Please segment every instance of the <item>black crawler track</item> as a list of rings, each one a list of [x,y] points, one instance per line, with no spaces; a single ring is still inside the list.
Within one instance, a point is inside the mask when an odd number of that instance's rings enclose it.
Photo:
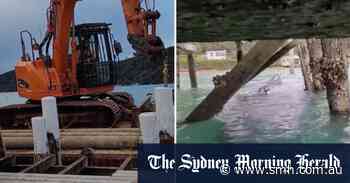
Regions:
[[[104,128],[117,127],[121,124],[126,125],[129,127],[137,127],[137,119],[138,109],[135,107],[133,99],[128,93],[117,93],[104,94],[74,98],[70,98],[57,101],[59,116],[60,128]],[[0,108],[0,124],[2,129],[24,129],[31,128],[31,118],[42,115],[41,107],[40,103],[29,102],[26,104],[11,105]]]

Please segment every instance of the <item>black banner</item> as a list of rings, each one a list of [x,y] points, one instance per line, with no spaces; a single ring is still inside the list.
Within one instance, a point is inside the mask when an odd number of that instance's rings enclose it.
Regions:
[[[181,183],[199,181],[202,183],[251,182],[260,182],[279,183],[283,180],[283,183],[317,182],[318,183],[336,181],[337,183],[350,182],[350,145],[340,144],[236,144],[179,144],[175,145],[139,145],[139,152],[138,163],[139,183],[153,183],[160,182],[173,183],[177,182]]]

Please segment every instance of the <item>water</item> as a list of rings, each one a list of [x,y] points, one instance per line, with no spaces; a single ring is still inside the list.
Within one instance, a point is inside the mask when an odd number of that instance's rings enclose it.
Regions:
[[[21,97],[15,92],[11,92],[9,93],[0,93],[0,107],[13,104],[21,104],[25,103],[26,99]]]
[[[181,83],[182,87],[177,93],[177,117],[178,131],[177,138],[179,143],[343,143],[350,142],[350,121],[349,117],[338,117],[330,116],[327,102],[325,92],[315,94],[310,92],[304,91],[304,83],[302,75],[299,70],[294,74],[290,74],[289,69],[279,69],[273,68],[265,71],[241,89],[225,106],[222,112],[213,119],[199,123],[187,124],[182,123],[186,116],[203,100],[213,87],[211,80],[212,76],[225,73],[221,71],[204,71],[198,72],[198,77],[199,89],[190,89],[189,78],[186,72],[181,74]],[[259,89],[264,86],[269,89],[268,94]],[[271,80],[274,76],[275,80]]]
[[[159,87],[163,85],[133,85],[131,86],[117,86],[115,87],[115,91],[118,91],[127,92],[133,96],[135,100],[135,103],[138,107],[143,102],[147,95],[147,94],[152,93],[155,87]],[[21,104],[25,103],[26,99],[21,97],[15,92],[10,92],[12,93],[0,93],[0,107],[3,106],[14,104]],[[170,87],[173,87],[173,85],[170,85]]]

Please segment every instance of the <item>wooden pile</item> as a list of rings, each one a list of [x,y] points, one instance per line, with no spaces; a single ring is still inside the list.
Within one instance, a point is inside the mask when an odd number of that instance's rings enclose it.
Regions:
[[[135,149],[140,142],[140,130],[137,128],[107,128],[103,129],[67,129],[61,130],[61,143],[63,150],[72,150],[76,149],[80,150],[84,148],[89,148],[105,150],[111,149],[115,150],[120,149]],[[33,143],[32,130],[3,130],[1,131],[2,136],[5,146],[8,150],[18,150],[33,149]]]

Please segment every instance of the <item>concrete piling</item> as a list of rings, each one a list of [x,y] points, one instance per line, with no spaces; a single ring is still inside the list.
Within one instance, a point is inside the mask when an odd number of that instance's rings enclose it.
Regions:
[[[46,97],[42,99],[42,108],[43,118],[45,119],[48,132],[53,134],[56,140],[59,140],[60,136],[59,127],[58,112],[57,108],[56,99],[55,97]]]
[[[174,112],[173,90],[170,88],[163,87],[160,87],[156,88],[154,93],[156,106],[156,111],[157,119],[159,122],[160,126],[160,130],[167,133],[173,137],[174,137]]]
[[[173,110],[174,112],[173,89],[171,88],[163,87],[159,87],[154,89],[154,95],[156,107],[156,112],[144,113],[139,115],[141,131],[143,143],[147,144],[151,144],[160,143],[161,139],[160,134],[168,134],[169,136],[174,137],[174,115]]]
[[[48,133],[52,133],[57,143],[56,145],[58,146],[58,162],[60,165],[62,164],[61,155],[60,133],[59,126],[59,122],[57,106],[56,98],[54,97],[46,97],[42,99],[42,111],[43,117],[45,120],[45,122],[47,130]]]
[[[144,144],[155,144],[160,143],[159,132],[159,122],[157,119],[156,113],[152,112],[148,112],[150,113],[144,113],[140,114],[139,118],[140,120],[140,125],[142,137],[142,140]]]
[[[47,133],[47,129],[45,123],[45,119],[42,117],[33,117],[31,121],[33,131],[33,135],[34,155],[34,160],[35,162],[39,161],[43,158],[47,156],[49,152],[48,142]]]

